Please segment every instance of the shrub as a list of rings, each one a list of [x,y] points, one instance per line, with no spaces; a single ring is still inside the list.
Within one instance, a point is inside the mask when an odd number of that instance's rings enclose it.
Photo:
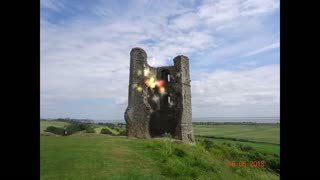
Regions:
[[[111,123],[107,123],[106,125],[110,128],[112,129],[115,128],[115,124]]]
[[[214,143],[210,140],[206,138],[206,139],[203,140],[203,142],[205,149],[209,149],[213,147],[214,147]]]
[[[151,146],[158,147],[154,150],[160,150],[161,156],[159,156],[160,160],[160,164],[161,174],[176,179],[207,179],[207,173],[215,173],[219,168],[215,165],[213,161],[208,159],[206,154],[204,156],[204,148],[200,146],[191,148],[186,146],[181,146],[173,142],[169,141],[163,141],[159,143],[155,143]],[[184,149],[187,148],[188,150]]]
[[[175,144],[169,141],[165,141],[164,144],[163,143],[161,147],[160,145],[160,152],[164,160],[165,159],[166,159],[171,156],[175,153]]]
[[[242,152],[234,146],[231,147],[227,149],[229,149],[226,153],[226,155],[230,155],[230,159],[238,160],[246,157],[243,156],[245,156],[243,152]]]
[[[182,149],[178,148],[175,148],[174,152],[175,150],[175,155],[180,157],[184,157],[186,154],[186,152]]]
[[[169,133],[165,132],[163,135],[163,137],[168,138],[172,138],[172,135]]]
[[[112,135],[113,133],[107,128],[102,128],[100,133],[103,134],[107,134]]]
[[[255,150],[252,146],[240,144],[237,144],[237,146],[241,151],[245,151],[246,152]]]
[[[89,127],[86,129],[86,133],[95,133],[95,129],[93,127]]]
[[[47,127],[48,128],[44,131],[46,132],[49,132],[60,135],[63,135],[64,131],[64,129],[62,128],[51,126]]]
[[[73,123],[68,126],[67,127],[67,131],[69,135],[74,133],[78,131],[86,130],[87,128],[91,127],[91,125],[86,123],[76,122],[71,122]]]
[[[218,148],[220,147],[211,140],[207,138],[205,138],[202,143],[203,143],[204,148],[207,150],[211,148]]]
[[[120,136],[127,136],[127,131],[125,130],[121,130],[119,133]]]
[[[280,162],[279,158],[267,158],[265,162],[266,162],[266,166],[271,169],[277,172],[279,172],[280,168]]]
[[[261,160],[265,159],[265,157],[262,153],[258,152],[252,152],[249,154],[248,155],[249,160],[253,161],[257,160]]]

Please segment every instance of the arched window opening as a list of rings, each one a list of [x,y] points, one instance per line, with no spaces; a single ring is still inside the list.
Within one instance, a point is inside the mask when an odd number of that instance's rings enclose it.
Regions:
[[[161,76],[164,81],[165,79],[165,82],[170,82],[170,71],[166,69],[162,70],[162,72]]]

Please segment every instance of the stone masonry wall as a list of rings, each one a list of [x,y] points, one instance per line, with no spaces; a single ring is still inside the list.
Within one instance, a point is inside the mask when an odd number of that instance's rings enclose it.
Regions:
[[[185,56],[177,56],[174,60],[174,66],[164,66],[155,68],[148,65],[146,52],[140,48],[132,48],[130,55],[130,70],[128,100],[128,106],[124,114],[126,122],[126,126],[129,137],[147,138],[159,136],[166,132],[171,133],[174,138],[182,140],[185,143],[195,143],[192,126],[191,94],[189,68],[189,59]],[[153,83],[150,85],[151,80],[155,80],[156,87]],[[165,78],[168,73],[170,78]],[[164,79],[169,81],[164,83]],[[161,83],[165,85],[160,86]]]

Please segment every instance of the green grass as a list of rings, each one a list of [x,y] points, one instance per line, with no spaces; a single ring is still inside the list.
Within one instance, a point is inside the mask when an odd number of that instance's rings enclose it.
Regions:
[[[207,151],[202,146],[198,145],[194,146],[182,144],[177,144],[167,141],[155,139],[129,139],[125,137],[99,136],[87,137],[65,136],[41,136],[40,141],[40,177],[42,180],[51,179],[74,179],[79,180],[86,179],[152,179],[221,179],[279,179],[279,175],[260,168],[232,168],[227,165],[226,159],[220,159]]]
[[[109,129],[112,133],[116,135],[120,133],[119,132],[105,125],[95,125],[95,131],[98,135],[99,133],[100,135],[101,129],[105,128]]]
[[[41,137],[40,157],[41,159],[41,179],[145,179],[161,177],[160,173],[151,157],[155,156],[154,152],[145,150],[145,141],[141,140],[135,140],[118,137],[64,137],[62,136],[53,138]]]
[[[223,142],[235,144],[237,143],[242,144],[249,145],[261,152],[267,152],[271,153],[280,154],[280,124],[247,124],[245,125],[241,124],[237,125],[221,124],[215,125],[194,125],[193,127],[194,133],[199,140],[200,136],[209,136],[207,137],[213,136],[212,140],[217,143],[223,143]],[[227,138],[233,138],[239,140],[237,141],[231,140]],[[245,142],[250,141],[252,142]]]
[[[252,156],[258,160],[262,160],[279,157],[280,151],[280,131],[279,124],[241,124],[237,125],[231,124],[226,125],[222,124],[214,125],[194,125],[194,131],[198,145],[194,146],[179,144],[174,144],[166,141],[155,139],[130,139],[123,137],[117,137],[99,136],[93,135],[81,137],[75,136],[59,137],[49,136],[41,136],[40,153],[41,161],[40,174],[42,179],[279,179],[279,177],[275,172],[260,168],[232,168],[227,165],[228,161],[235,160],[246,159]],[[41,132],[49,126],[62,127],[68,123],[57,121],[40,121]],[[211,149],[205,149],[202,143],[204,139],[203,135],[208,137],[216,145]],[[118,131],[105,125],[94,125],[95,133],[99,135],[102,128],[107,128],[115,134],[119,133]],[[237,148],[237,144],[248,145],[254,148],[254,151],[247,152],[243,152]],[[85,131],[81,131],[76,133],[85,133]]]
[[[101,129],[105,128],[109,129],[114,135],[116,135],[120,133],[112,129],[107,126],[101,125],[96,125],[94,126],[95,134],[100,134],[101,130]],[[86,130],[81,130],[83,131],[79,131],[73,134],[85,134],[86,132]]]
[[[260,151],[265,152],[269,152],[273,153],[280,154],[280,145],[279,147],[280,139],[280,129],[279,124],[259,124],[253,125],[255,124],[243,125],[242,124],[236,125],[229,125],[219,124],[217,125],[193,125],[194,133],[198,139],[200,135],[201,136],[211,136],[227,138],[235,138],[241,140],[248,140],[254,142],[246,142],[236,141],[225,139],[213,138],[214,142],[221,143],[225,142],[232,143],[237,143],[249,145]],[[69,123],[58,121],[40,121],[41,132],[49,126],[62,127]],[[119,132],[105,125],[94,125],[95,131],[96,134],[100,134],[101,128],[108,128],[114,134],[119,134]],[[74,134],[79,134],[86,133],[86,131],[84,130]],[[264,143],[258,143],[262,141]]]
[[[280,155],[280,146],[276,144],[257,143],[249,142],[233,141],[234,140],[223,139],[209,138],[214,142],[220,144],[224,143],[239,144],[248,145],[254,148],[259,151],[269,153],[274,153]],[[200,137],[196,136],[197,141],[198,140],[203,139],[203,137]]]
[[[49,120],[41,120],[40,123],[40,132],[44,132],[45,129],[50,126],[59,127],[63,128],[66,125],[70,125],[70,123],[61,121]],[[116,135],[120,133],[119,132],[105,125],[94,125],[95,132],[96,134],[100,134],[102,128],[106,128],[110,130],[112,133]],[[83,131],[79,131],[74,134],[82,134],[87,132],[84,129]]]
[[[278,124],[267,124],[245,125],[226,125],[220,124],[222,125],[194,125],[193,129],[195,135],[206,136],[212,136],[228,138],[234,138],[252,141],[270,143],[276,144],[280,144],[280,125]]]
[[[69,123],[60,121],[48,120],[41,120],[40,123],[40,132],[44,132],[45,129],[50,126],[59,127],[63,128],[65,124],[66,125],[69,125]]]

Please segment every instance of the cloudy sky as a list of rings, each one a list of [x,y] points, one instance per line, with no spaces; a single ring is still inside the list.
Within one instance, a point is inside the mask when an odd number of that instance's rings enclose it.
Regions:
[[[279,64],[280,60],[279,41],[279,0],[127,0],[41,0],[40,32],[41,40],[41,91],[41,118],[48,118],[68,117],[73,118],[85,118],[101,120],[123,119],[123,115],[127,105],[130,51],[134,47],[141,47],[148,53],[148,63],[153,66],[173,65],[172,59],[178,55],[187,55],[190,60],[190,67],[193,117],[252,117],[279,116],[280,110],[280,71]]]

